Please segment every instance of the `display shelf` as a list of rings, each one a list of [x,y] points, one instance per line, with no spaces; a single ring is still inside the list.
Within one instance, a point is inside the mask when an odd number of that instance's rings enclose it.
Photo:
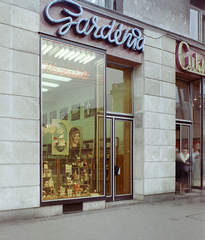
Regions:
[[[54,198],[52,199],[61,198],[70,198],[78,196],[90,196],[90,190],[94,191],[93,188],[93,179],[95,179],[95,174],[92,172],[95,171],[95,166],[93,163],[93,148],[91,148],[93,141],[88,141],[82,145],[86,148],[75,148],[69,149],[69,155],[66,156],[62,155],[51,155],[51,146],[47,145],[43,145],[43,156],[44,160],[43,169],[43,200]],[[48,168],[51,167],[56,170],[56,177],[54,182],[52,176],[52,169]]]

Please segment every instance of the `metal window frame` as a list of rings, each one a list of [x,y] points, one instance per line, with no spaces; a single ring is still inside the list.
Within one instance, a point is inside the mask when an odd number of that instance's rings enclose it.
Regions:
[[[199,8],[195,7],[191,5],[190,7],[190,11],[191,9],[197,11],[198,11],[198,41],[202,43],[203,43],[203,40],[205,41],[205,39],[203,39],[203,21],[203,16],[205,16],[205,11]]]
[[[105,168],[104,171],[104,194],[97,197],[79,197],[74,199],[70,198],[62,199],[55,199],[43,201],[42,198],[42,187],[43,189],[42,182],[43,158],[43,150],[42,129],[42,123],[43,119],[42,110],[43,109],[42,104],[42,71],[40,70],[39,86],[40,98],[40,104],[39,108],[40,114],[40,126],[39,130],[40,134],[39,133],[40,145],[40,153],[39,151],[40,159],[40,169],[39,167],[40,173],[40,192],[39,196],[40,206],[62,205],[67,204],[78,203],[89,202],[106,200],[105,190]],[[73,41],[62,39],[57,38],[46,34],[41,33],[39,39],[39,52],[40,50],[39,58],[40,56],[39,65],[39,69],[41,69],[42,63],[42,39],[52,40],[58,42],[59,42],[59,44],[63,43],[72,45],[78,47],[104,54],[105,63],[104,70],[105,81],[104,82],[104,92],[103,90],[104,98],[103,100],[104,104],[104,137],[105,139],[106,113],[105,91],[106,73],[106,50],[95,47],[87,46],[88,45],[78,43]],[[104,157],[104,166],[105,164],[105,155]],[[104,148],[105,146],[105,140],[104,142]]]

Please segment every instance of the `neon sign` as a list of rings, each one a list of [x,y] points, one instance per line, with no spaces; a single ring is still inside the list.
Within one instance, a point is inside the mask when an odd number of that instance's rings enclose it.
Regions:
[[[176,52],[176,60],[178,68],[182,71],[186,71],[197,74],[205,76],[205,61],[204,57],[202,58],[198,56],[200,55],[196,52],[193,52],[190,47],[189,44],[183,41],[178,45],[178,48]]]
[[[116,28],[114,27],[117,20],[113,20],[108,24],[100,28],[98,25],[98,17],[94,16],[89,19],[85,18],[79,18],[79,17],[83,14],[83,8],[77,3],[71,0],[54,0],[48,4],[45,8],[43,13],[45,21],[52,25],[63,23],[63,25],[57,30],[56,35],[60,37],[65,35],[73,26],[73,30],[76,35],[80,35],[84,37],[90,35],[93,40],[97,39],[101,40],[105,40],[108,44],[112,44],[115,46],[124,45],[125,50],[127,48],[134,51],[139,51],[139,53],[144,52],[144,48],[145,38],[140,37],[142,36],[141,32],[138,28],[134,28],[130,30],[122,30],[123,24],[119,24]],[[51,17],[49,13],[50,8],[54,5],[60,3],[62,3],[68,6],[74,10],[73,12],[65,8],[60,12],[66,17],[56,20]],[[78,17],[78,19],[75,21],[74,20],[72,20]]]

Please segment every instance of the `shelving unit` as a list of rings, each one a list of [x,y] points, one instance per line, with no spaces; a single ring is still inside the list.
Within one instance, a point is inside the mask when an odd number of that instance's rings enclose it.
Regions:
[[[83,142],[83,148],[73,148],[69,150],[69,156],[61,156],[51,154],[51,146],[47,145],[43,146],[43,156],[44,160],[43,167],[43,199],[46,200],[50,199],[67,198],[89,196],[98,195],[95,191],[95,164],[93,160],[93,140]]]

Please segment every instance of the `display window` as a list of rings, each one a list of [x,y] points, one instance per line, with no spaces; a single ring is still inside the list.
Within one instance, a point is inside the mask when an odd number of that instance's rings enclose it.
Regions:
[[[56,41],[52,39],[41,38],[41,72],[42,104],[42,118],[41,122],[42,130],[42,166],[41,170],[42,176],[42,201],[82,198],[85,197],[96,197],[104,195],[104,90],[105,68],[105,53],[102,51],[98,51],[63,42]]]
[[[133,97],[132,88],[132,73],[131,68],[124,67],[111,64],[107,64],[107,70],[106,68],[107,74],[106,90],[107,104],[107,111],[110,112],[114,113],[131,114],[133,113],[133,100],[132,95]]]

